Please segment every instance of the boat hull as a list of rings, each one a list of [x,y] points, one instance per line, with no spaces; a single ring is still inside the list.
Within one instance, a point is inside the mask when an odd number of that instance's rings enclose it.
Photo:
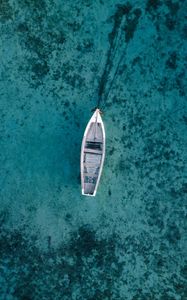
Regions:
[[[83,136],[81,151],[81,177],[82,195],[89,196],[95,196],[96,194],[102,172],[105,155],[105,131],[104,126],[99,109],[96,110],[88,123]]]

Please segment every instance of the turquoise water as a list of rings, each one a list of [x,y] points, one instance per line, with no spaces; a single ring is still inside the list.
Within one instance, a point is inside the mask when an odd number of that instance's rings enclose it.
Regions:
[[[74,300],[132,300],[141,299],[182,300],[187,299],[186,230],[187,171],[187,118],[186,85],[186,1],[148,1],[84,0],[80,1],[28,0],[0,0],[0,7],[0,150],[1,167],[0,172],[0,299],[13,300],[45,299]],[[96,198],[81,196],[79,166],[81,141],[85,127],[98,101],[102,108],[107,140],[106,160]]]

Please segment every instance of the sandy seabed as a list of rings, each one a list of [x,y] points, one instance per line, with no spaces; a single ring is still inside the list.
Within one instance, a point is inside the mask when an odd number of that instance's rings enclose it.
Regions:
[[[187,46],[186,1],[148,1],[84,0],[80,1],[50,0],[1,0],[0,8],[0,148],[0,299],[11,300],[155,300],[187,300],[187,275],[185,234],[186,230],[187,175],[187,145],[186,52]],[[97,195],[94,199],[81,196],[79,166],[81,141],[85,127],[99,100],[106,131],[106,159]]]

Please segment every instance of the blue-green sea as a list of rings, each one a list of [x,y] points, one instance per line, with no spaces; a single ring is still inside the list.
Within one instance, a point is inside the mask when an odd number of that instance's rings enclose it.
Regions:
[[[187,87],[187,0],[128,0],[0,0],[0,300],[187,300]],[[81,196],[80,173],[80,149],[85,128],[97,105],[103,112],[102,116],[106,132],[106,158],[96,198]]]

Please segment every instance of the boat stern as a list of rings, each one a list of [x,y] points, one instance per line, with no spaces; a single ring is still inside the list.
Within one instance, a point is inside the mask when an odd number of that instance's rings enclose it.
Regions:
[[[84,189],[82,189],[82,195],[85,196],[93,197],[96,196],[96,189],[93,194],[86,193],[85,194]]]

